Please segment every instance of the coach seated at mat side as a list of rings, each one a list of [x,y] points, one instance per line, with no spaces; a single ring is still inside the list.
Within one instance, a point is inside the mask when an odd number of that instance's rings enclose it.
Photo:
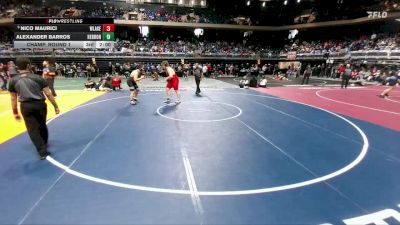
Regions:
[[[96,91],[107,91],[107,92],[112,90],[112,86],[111,81],[106,79],[107,78],[100,78],[98,83],[95,88]]]
[[[115,92],[116,91],[116,89],[121,90],[122,89],[121,85],[122,81],[119,75],[118,74],[117,72],[112,78],[111,81],[112,88]]]
[[[266,88],[267,86],[267,79],[265,75],[261,80],[259,84],[259,88],[260,87]]]
[[[83,90],[96,90],[96,83],[90,78],[88,78],[86,82],[84,83],[85,89]]]

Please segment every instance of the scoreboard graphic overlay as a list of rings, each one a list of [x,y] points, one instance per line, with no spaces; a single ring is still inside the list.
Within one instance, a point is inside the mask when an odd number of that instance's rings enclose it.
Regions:
[[[15,26],[14,39],[14,48],[114,48],[114,31],[115,27],[113,18],[15,18],[14,22]]]

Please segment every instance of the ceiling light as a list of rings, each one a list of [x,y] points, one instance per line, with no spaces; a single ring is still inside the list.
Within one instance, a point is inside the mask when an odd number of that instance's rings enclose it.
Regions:
[[[288,1],[289,0],[285,0],[284,3],[284,5],[287,5]]]

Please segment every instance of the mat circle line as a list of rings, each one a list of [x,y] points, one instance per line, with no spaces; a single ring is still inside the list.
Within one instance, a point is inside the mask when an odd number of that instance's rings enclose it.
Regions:
[[[353,161],[344,167],[336,171],[323,176],[304,181],[291,184],[266,188],[231,191],[199,191],[196,193],[200,196],[229,196],[248,195],[268,193],[293,189],[307,186],[329,180],[345,173],[349,171],[359,164],[365,157],[368,151],[369,145],[369,141],[366,135],[361,128],[349,120],[333,112],[314,106],[305,103],[283,99],[271,96],[241,93],[223,92],[226,94],[253,96],[274,99],[303,105],[323,111],[343,120],[352,126],[360,135],[362,137],[363,143],[360,153]],[[95,177],[73,170],[48,155],[47,160],[55,166],[63,170],[67,173],[86,180],[111,186],[122,188],[142,191],[163,193],[191,195],[192,194],[190,190],[185,190],[161,188],[143,186],[135,185],[112,181]],[[129,96],[119,97],[102,100],[82,105],[72,109],[64,113],[70,112],[77,109],[91,105],[123,98],[129,98]],[[47,124],[53,121],[60,116],[58,116],[48,121]]]
[[[201,123],[215,122],[219,122],[233,119],[239,117],[242,113],[242,112],[241,108],[231,104],[220,102],[201,101],[188,101],[191,102],[201,102],[219,104],[229,106],[234,108],[238,110],[238,112],[236,115],[229,117],[220,119],[206,120],[193,120],[179,119],[171,117],[165,115],[160,112],[161,109],[167,107],[168,105],[161,106],[157,108],[157,114],[164,118],[181,122]],[[179,105],[184,104],[188,102],[183,102]]]
[[[397,101],[390,98],[391,97],[387,97],[384,99],[391,102],[400,103],[400,101]]]

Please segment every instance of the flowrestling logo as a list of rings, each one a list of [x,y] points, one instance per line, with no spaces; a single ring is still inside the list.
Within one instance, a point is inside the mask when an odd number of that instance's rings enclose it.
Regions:
[[[379,19],[383,18],[387,18],[388,14],[386,11],[378,12],[380,11],[367,11],[368,17],[368,18]]]

